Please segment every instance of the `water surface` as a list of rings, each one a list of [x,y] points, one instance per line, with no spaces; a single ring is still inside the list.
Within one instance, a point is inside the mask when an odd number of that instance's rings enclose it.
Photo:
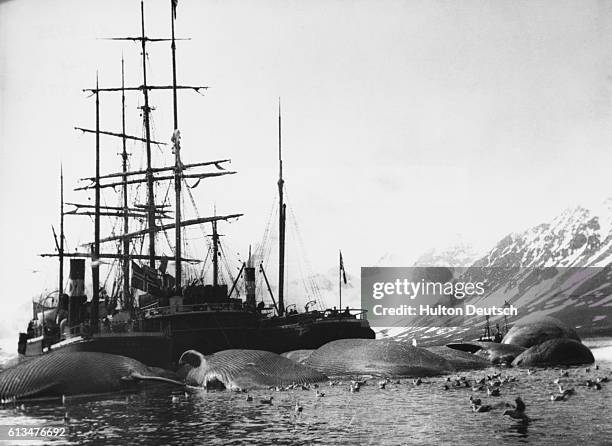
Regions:
[[[607,375],[612,380],[612,339],[597,339],[584,342],[592,348],[601,369],[586,371],[586,367],[569,368],[570,377],[563,380],[566,387],[575,387],[576,395],[563,402],[551,402],[548,396],[558,388],[552,381],[560,375],[561,369],[539,369],[532,375],[521,369],[495,369],[449,375],[476,378],[500,372],[518,379],[514,382],[501,385],[501,397],[489,397],[484,393],[465,388],[442,389],[447,376],[426,379],[424,384],[416,386],[407,378],[399,384],[390,383],[381,391],[373,378],[357,393],[350,393],[346,383],[331,387],[324,383],[318,389],[326,394],[317,398],[314,390],[274,392],[268,390],[251,392],[254,401],[248,402],[244,393],[188,389],[188,396],[181,394],[178,402],[172,402],[171,396],[174,388],[159,385],[134,394],[122,394],[93,398],[74,398],[62,404],[26,404],[24,409],[18,406],[0,410],[0,425],[65,425],[69,435],[62,439],[29,444],[133,444],[154,445],[195,444],[218,445],[249,444],[325,445],[348,444],[352,445],[449,444],[545,444],[564,445],[587,444],[612,444],[612,381],[598,391],[583,385],[586,379]],[[501,407],[488,413],[472,413],[468,399],[470,395],[479,396],[485,404],[500,405],[520,395],[526,404],[531,423],[522,423],[503,416]],[[273,395],[273,405],[260,404],[260,399]],[[302,406],[302,412],[295,412],[296,402]]]

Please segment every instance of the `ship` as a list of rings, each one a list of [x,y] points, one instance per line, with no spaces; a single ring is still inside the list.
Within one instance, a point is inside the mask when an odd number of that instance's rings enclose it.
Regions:
[[[308,304],[301,313],[295,304],[286,306],[285,290],[286,210],[281,141],[280,99],[278,121],[278,285],[275,297],[262,264],[251,253],[232,282],[223,284],[219,276],[220,236],[217,225],[240,218],[240,213],[185,219],[181,204],[186,190],[195,206],[187,180],[199,182],[206,178],[217,178],[237,173],[228,169],[229,159],[184,163],[181,156],[181,138],[179,128],[177,90],[205,91],[208,87],[177,84],[175,35],[176,1],[170,0],[171,37],[153,38],[146,35],[144,1],[140,5],[140,36],[114,37],[109,40],[136,42],[141,48],[142,82],[141,86],[125,86],[123,56],[121,87],[100,88],[97,75],[95,88],[82,90],[95,99],[95,128],[74,127],[79,131],[95,137],[95,175],[82,179],[85,183],[74,190],[94,192],[93,204],[65,203],[63,170],[60,174],[60,216],[59,235],[54,232],[55,252],[40,255],[58,258],[59,279],[57,291],[44,295],[33,304],[32,317],[25,332],[19,334],[18,351],[21,356],[36,356],[59,350],[71,352],[85,351],[110,353],[131,357],[151,366],[175,368],[182,352],[191,349],[207,354],[233,348],[264,350],[279,353],[301,349],[315,349],[330,341],[347,338],[376,338],[363,309],[311,308]],[[212,283],[185,277],[182,267],[203,261],[184,257],[182,233],[184,227],[210,225]],[[172,92],[173,132],[169,142],[152,140],[150,95],[151,91]],[[170,43],[172,81],[170,85],[152,85],[147,78],[147,46],[159,43]],[[65,250],[64,216],[76,216],[93,218],[93,241],[75,253]],[[122,127],[119,132],[100,129],[100,95],[121,94],[122,112]],[[100,138],[119,138],[122,142],[122,168],[120,172],[102,174],[100,167]],[[141,116],[144,135],[140,137],[126,134],[126,94],[142,94]],[[130,170],[126,141],[144,145],[146,168]],[[117,277],[110,292],[100,282],[100,265],[111,260],[118,264]],[[153,146],[170,148],[174,156],[174,165],[154,166],[151,154]],[[121,232],[101,237],[101,218],[111,218],[120,222]],[[166,199],[160,203],[154,191],[159,183],[169,184],[174,193],[173,204]],[[120,206],[102,205],[101,191],[119,189]],[[257,297],[256,276],[264,278],[272,305]],[[146,186],[146,203],[139,203],[129,192],[136,184]],[[162,233],[173,251],[170,255],[161,254],[157,241]],[[85,295],[86,261],[91,265],[91,296]],[[340,253],[339,278],[339,294],[346,277]],[[69,260],[70,268],[66,287],[64,264]],[[174,274],[169,274],[168,263],[174,264]],[[244,288],[244,300],[237,292]],[[135,222],[141,222],[142,226],[135,230]],[[146,243],[149,252],[141,253]]]

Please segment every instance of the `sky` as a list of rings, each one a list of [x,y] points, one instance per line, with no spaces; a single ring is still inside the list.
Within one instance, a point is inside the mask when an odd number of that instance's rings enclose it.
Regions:
[[[192,39],[178,43],[179,83],[210,86],[204,94],[179,93],[179,122],[184,162],[231,158],[236,175],[203,181],[194,191],[201,215],[243,212],[241,220],[219,226],[230,249],[242,258],[261,241],[276,193],[278,99],[282,101],[284,169],[289,205],[296,218],[312,271],[325,274],[337,267],[338,249],[342,249],[347,269],[357,279],[360,267],[375,265],[385,255],[405,267],[428,249],[467,240],[478,249],[490,248],[505,235],[548,220],[570,206],[595,203],[612,195],[608,171],[612,158],[612,1],[465,1],[335,0],[327,1],[263,0],[256,2],[179,0],[175,34]],[[2,308],[11,324],[27,313],[30,299],[56,283],[56,261],[37,257],[42,252],[53,252],[51,225],[58,226],[59,170],[63,163],[67,202],[82,202],[92,195],[72,191],[80,178],[94,174],[94,139],[73,130],[73,126],[94,127],[94,101],[80,90],[93,87],[98,73],[100,86],[120,85],[121,56],[125,57],[127,85],[141,85],[140,51],[136,43],[102,40],[107,37],[140,35],[140,1],[10,0],[0,3],[0,223]],[[146,28],[151,37],[169,36],[170,0],[148,0],[145,5]],[[152,94],[154,138],[168,142],[172,133],[171,96],[156,92]],[[148,66],[150,83],[170,83],[170,50],[167,44],[150,44]],[[90,240],[93,224],[83,216],[66,220],[68,249]],[[120,101],[117,95],[101,96],[101,128],[120,130]],[[102,172],[120,171],[120,141],[102,138]],[[137,108],[143,99],[134,92],[127,99],[128,133],[143,135]],[[143,166],[142,146],[129,144],[132,168]],[[170,149],[154,149],[154,164],[171,163]],[[295,250],[288,253],[290,279],[295,276]],[[105,203],[114,204],[112,193],[104,193]],[[348,296],[355,299],[359,291],[354,286]],[[189,237],[196,245],[198,232]]]

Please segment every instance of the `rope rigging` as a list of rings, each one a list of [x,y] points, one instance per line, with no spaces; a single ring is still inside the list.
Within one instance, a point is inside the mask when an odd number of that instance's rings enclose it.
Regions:
[[[315,277],[306,252],[305,244],[302,238],[297,219],[294,212],[293,207],[289,204],[290,200],[289,195],[285,187],[286,201],[292,228],[296,238],[298,249],[297,248],[298,255],[296,256],[297,260],[298,268],[301,268],[301,262],[304,261],[304,268],[306,273],[302,277],[306,290],[310,292],[317,304],[320,310],[324,310],[326,307],[320,291],[319,287],[314,278]]]

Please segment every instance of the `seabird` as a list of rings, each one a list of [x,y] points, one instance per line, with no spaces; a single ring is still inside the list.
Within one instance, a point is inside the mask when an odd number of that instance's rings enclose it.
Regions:
[[[503,415],[507,415],[514,419],[520,420],[524,422],[530,421],[529,417],[525,413],[526,406],[520,396],[515,399],[516,407],[513,411],[508,409],[503,412]]]
[[[263,404],[272,405],[272,403],[273,397],[271,396],[268,398],[264,398],[260,399],[260,403]]]
[[[562,385],[559,384],[558,387],[560,395],[561,393],[564,397],[567,396],[572,395],[575,393],[575,389],[573,388],[567,389],[563,389]]]
[[[487,388],[487,392],[488,396],[500,396],[500,392],[498,388],[490,389],[492,388]]]
[[[480,398],[473,398],[473,396],[469,396],[471,397],[469,398],[473,406],[474,405],[481,405],[482,402]]]

